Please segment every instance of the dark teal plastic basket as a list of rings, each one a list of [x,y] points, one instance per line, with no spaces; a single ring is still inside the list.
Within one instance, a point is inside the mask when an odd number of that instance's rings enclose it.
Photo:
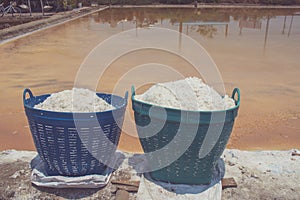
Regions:
[[[23,101],[26,114],[34,142],[36,148],[38,153],[45,165],[47,173],[51,175],[78,176],[92,174],[101,174],[105,172],[107,168],[107,163],[114,162],[114,156],[120,137],[125,111],[127,104],[128,93],[126,91],[125,98],[110,94],[97,93],[97,95],[103,99],[108,103],[113,105],[116,109],[103,112],[89,113],[76,113],[76,121],[81,124],[80,128],[76,128],[73,113],[69,112],[54,112],[37,109],[34,106],[44,101],[50,94],[38,96],[34,96],[29,89],[25,89],[23,95]],[[91,123],[93,117],[96,116],[98,123]],[[106,137],[111,142],[110,144],[103,138]],[[28,92],[29,98],[25,99]],[[99,163],[99,158],[104,161]]]
[[[222,154],[225,148],[232,131],[235,119],[237,115],[240,104],[240,91],[236,87],[231,94],[233,99],[237,93],[238,98],[235,102],[236,106],[230,109],[221,111],[188,111],[161,107],[135,100],[135,90],[133,86],[132,91],[132,107],[134,111],[135,122],[137,126],[137,129],[141,144],[146,155],[149,167],[150,175],[153,179],[160,181],[178,184],[209,184],[211,181],[212,173],[218,160]],[[220,136],[215,144],[205,144],[212,145],[212,150],[203,158],[199,158],[199,152],[208,131],[208,127],[218,127],[222,127]],[[176,161],[169,160],[176,153],[177,149],[173,149],[163,148],[171,142],[178,144],[182,143],[182,140],[191,141],[191,144]],[[162,128],[157,132],[155,125],[145,128],[150,122],[153,124],[162,124],[162,120],[165,121]],[[184,138],[177,138],[175,137],[179,129],[186,130]],[[171,163],[168,166],[158,169],[160,161]],[[166,120],[161,114],[161,109],[164,109],[166,113]],[[146,154],[160,150],[160,154]],[[218,120],[211,121],[212,113]],[[189,131],[195,131],[195,138]],[[151,117],[150,114],[150,107],[151,109]]]

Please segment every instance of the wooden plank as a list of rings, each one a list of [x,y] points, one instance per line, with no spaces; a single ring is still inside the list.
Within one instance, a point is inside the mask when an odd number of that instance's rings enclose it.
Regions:
[[[292,152],[292,156],[300,156],[300,153],[296,152]]]
[[[112,180],[111,183],[117,185],[123,185],[130,186],[139,187],[140,182],[138,181],[134,181],[122,180],[120,181],[116,180]]]
[[[117,185],[118,190],[124,190],[128,192],[134,192],[134,193],[138,192],[138,187],[132,186],[121,185]]]
[[[231,188],[236,188],[237,186],[237,184],[234,178],[230,177],[232,178],[223,178],[222,181],[222,189]]]
[[[116,200],[129,200],[129,193],[127,191],[123,190],[117,190],[116,195]]]

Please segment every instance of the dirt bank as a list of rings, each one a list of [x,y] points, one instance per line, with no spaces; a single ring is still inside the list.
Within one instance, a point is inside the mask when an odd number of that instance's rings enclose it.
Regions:
[[[28,14],[18,17],[7,16],[0,18],[0,22],[2,28],[5,28],[0,31],[0,44],[5,43],[11,40],[16,38],[23,37],[31,33],[58,25],[78,18],[107,8],[106,6],[101,6],[96,8],[84,7],[80,9],[75,9],[71,11],[64,12],[58,13],[49,13],[44,16],[40,14],[34,14],[31,18]]]

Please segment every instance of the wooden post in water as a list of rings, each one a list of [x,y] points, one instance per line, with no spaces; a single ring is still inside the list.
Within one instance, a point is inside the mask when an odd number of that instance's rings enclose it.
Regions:
[[[225,37],[229,36],[228,35],[228,24],[226,24],[225,29]]]
[[[40,1],[42,12],[43,17],[44,15],[44,10],[43,1],[41,0]]]
[[[269,24],[270,18],[268,14],[267,19],[267,21],[265,33],[264,44],[264,54],[266,49],[267,43],[268,34],[269,28]]]
[[[282,32],[283,36],[285,31],[286,25],[286,20],[287,16],[285,16],[284,19],[283,27]]]
[[[32,12],[30,0],[28,0],[28,4],[30,15],[31,16],[32,16]]]
[[[290,24],[288,34],[288,38],[290,36],[292,28],[294,16],[293,14],[290,22]]]
[[[189,33],[189,25],[186,25],[186,35],[190,34]]]
[[[180,21],[179,26],[179,39],[178,43],[179,47],[178,45],[180,51],[181,49],[182,41],[182,37],[183,23],[184,22]]]

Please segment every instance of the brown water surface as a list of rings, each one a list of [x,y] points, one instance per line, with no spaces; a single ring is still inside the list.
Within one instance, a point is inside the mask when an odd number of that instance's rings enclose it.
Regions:
[[[289,9],[196,9],[189,8],[176,9],[127,8],[106,10],[48,30],[42,31],[0,46],[0,150],[9,149],[20,149],[33,150],[34,146],[23,109],[21,94],[24,88],[31,88],[35,95],[50,93],[72,88],[77,71],[81,63],[91,50],[99,43],[112,35],[132,28],[153,26],[170,28],[186,34],[204,46],[216,63],[222,75],[228,94],[235,87],[240,87],[242,94],[240,112],[227,148],[254,149],[279,149],[300,148],[300,35],[300,21],[299,10]],[[106,92],[111,92],[124,73],[138,65],[151,62],[165,64],[171,66],[184,76],[198,75],[189,63],[169,53],[152,50],[144,50],[131,53],[121,57],[112,64],[101,78],[97,91]],[[178,75],[156,70],[145,73],[132,79],[127,78],[122,79],[121,86],[129,90],[131,85],[146,80],[149,74],[156,75],[167,81],[177,79]],[[131,136],[136,134],[134,127],[127,122],[126,126],[131,135],[123,133],[121,139],[119,147],[129,151],[141,151],[138,139]]]

